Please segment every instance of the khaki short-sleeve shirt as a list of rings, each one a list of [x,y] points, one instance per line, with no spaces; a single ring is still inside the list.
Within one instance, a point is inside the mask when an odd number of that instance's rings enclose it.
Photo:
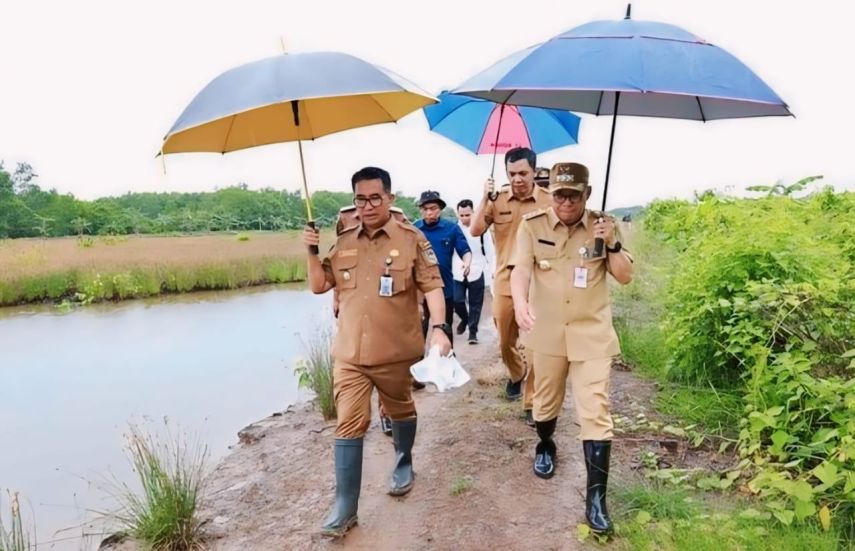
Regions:
[[[333,355],[336,359],[356,365],[371,366],[414,359],[423,355],[425,341],[422,332],[417,299],[417,289],[425,293],[443,286],[435,255],[430,244],[421,232],[412,226],[391,219],[372,234],[361,225],[345,229],[323,263],[326,280],[338,290],[340,311],[337,332],[333,345]],[[392,279],[391,296],[380,296],[380,281],[387,271],[387,258],[389,275]]]
[[[597,215],[587,210],[581,221],[572,227],[564,226],[551,207],[541,212],[530,215],[524,219],[519,229],[511,265],[531,271],[529,303],[536,319],[533,330],[520,336],[525,346],[543,354],[567,357],[571,361],[582,361],[610,357],[620,353],[619,342],[613,326],[607,278],[608,266],[608,255],[598,258],[588,258],[581,250],[594,248],[593,230]],[[576,268],[584,268],[584,288],[578,287]]]
[[[488,202],[485,212],[485,221],[488,228],[492,225],[495,238],[496,260],[497,265],[494,283],[494,292],[506,296],[511,296],[509,263],[515,243],[516,234],[524,215],[547,208],[551,205],[551,194],[543,188],[535,185],[531,196],[523,199],[516,198],[512,193],[509,186],[502,189],[495,201]]]

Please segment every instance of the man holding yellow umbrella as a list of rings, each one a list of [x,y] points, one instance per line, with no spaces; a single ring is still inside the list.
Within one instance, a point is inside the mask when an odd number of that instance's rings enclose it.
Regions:
[[[401,496],[411,490],[414,478],[411,453],[417,426],[407,364],[418,360],[423,350],[415,288],[425,292],[432,320],[439,320],[431,338],[446,354],[451,346],[445,334],[441,281],[432,248],[415,229],[390,219],[391,179],[383,169],[363,169],[353,177],[354,204],[360,212],[361,224],[341,234],[329,259],[322,264],[318,256],[318,236],[314,229],[301,142],[356,127],[395,121],[436,100],[396,74],[344,53],[325,52],[275,56],[235,68],[214,79],[194,98],[165,137],[160,153],[197,152],[224,153],[266,144],[297,141],[300,152],[301,170],[308,225],[303,239],[309,248],[309,281],[314,292],[324,292],[335,286],[341,288],[342,313],[334,346],[336,401],[339,416],[335,444],[336,492],[334,504],[321,530],[327,536],[341,536],[357,522],[357,508],[362,476],[362,438],[370,418],[370,392],[376,386],[392,419],[395,462],[388,493]],[[379,307],[398,320],[381,329],[382,319],[369,309]],[[381,256],[357,254],[364,242],[382,247]],[[409,325],[400,320],[411,320],[417,330],[408,331]]]

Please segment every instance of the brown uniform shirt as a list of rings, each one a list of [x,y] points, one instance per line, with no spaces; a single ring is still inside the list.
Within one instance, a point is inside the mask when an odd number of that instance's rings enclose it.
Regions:
[[[551,194],[535,184],[532,195],[521,200],[513,196],[509,186],[502,189],[496,200],[488,203],[484,214],[487,227],[493,224],[494,230],[497,266],[494,282],[494,292],[506,296],[511,296],[509,263],[515,243],[516,234],[524,215],[541,209],[548,208],[551,204]]]
[[[335,359],[356,365],[369,366],[409,360],[423,356],[424,341],[418,309],[417,289],[425,293],[443,286],[433,249],[422,233],[411,225],[399,222],[391,218],[369,238],[369,232],[361,225],[351,227],[342,231],[328,257],[323,262],[326,280],[339,291],[340,315],[332,353]],[[392,296],[380,296],[380,278],[386,273],[386,258],[391,259],[389,273],[393,280]]]
[[[551,207],[540,212],[527,215],[520,226],[511,265],[517,269],[525,267],[532,272],[529,294],[529,303],[536,319],[533,330],[522,335],[524,346],[542,354],[567,357],[571,361],[583,361],[610,357],[620,353],[619,342],[612,324],[609,292],[606,275],[608,268],[607,255],[599,258],[583,258],[580,250],[586,247],[592,250],[594,242],[593,231],[597,215],[588,210],[574,227],[565,227]],[[586,288],[579,288],[574,285],[577,267],[587,268]]]

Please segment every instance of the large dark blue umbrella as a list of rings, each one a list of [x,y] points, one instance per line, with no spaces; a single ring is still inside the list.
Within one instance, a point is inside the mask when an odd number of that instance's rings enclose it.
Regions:
[[[603,198],[605,208],[617,115],[628,115],[709,121],[719,119],[792,115],[787,106],[775,92],[733,55],[678,27],[663,23],[631,20],[629,6],[624,20],[591,22],[574,28],[547,41],[511,55],[460,85],[452,92],[490,100],[500,104],[535,106],[601,115],[614,115]]]

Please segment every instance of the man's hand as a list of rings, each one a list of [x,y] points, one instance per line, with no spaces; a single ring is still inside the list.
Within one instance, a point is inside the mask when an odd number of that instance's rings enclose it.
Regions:
[[[484,197],[486,197],[491,193],[495,193],[495,181],[491,176],[485,180],[484,189]]]
[[[465,262],[463,265],[463,273],[464,279],[467,279],[469,275],[471,268],[471,262]]]
[[[608,247],[613,247],[616,240],[614,220],[610,217],[599,217],[594,226],[594,238],[602,238]]]
[[[432,328],[431,330],[430,347],[438,346],[442,356],[447,356],[451,350],[451,344],[449,339],[445,332],[439,328]]]
[[[515,318],[519,328],[524,331],[530,331],[533,329],[536,318],[531,310],[529,303],[526,302],[520,303],[514,301],[515,309]]]
[[[302,236],[304,244],[308,247],[313,246],[318,246],[320,243],[320,239],[319,230],[305,225]]]

